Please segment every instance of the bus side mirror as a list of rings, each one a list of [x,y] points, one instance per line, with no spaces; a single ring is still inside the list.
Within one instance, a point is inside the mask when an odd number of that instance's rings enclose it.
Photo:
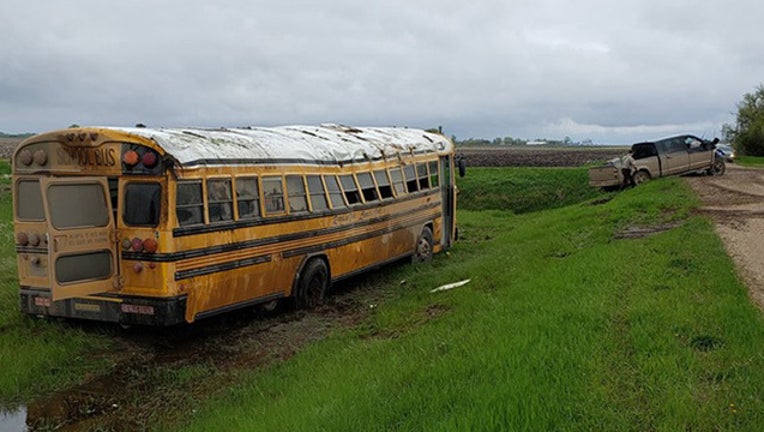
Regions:
[[[466,163],[464,159],[460,157],[457,161],[458,172],[460,177],[464,177],[466,174]]]

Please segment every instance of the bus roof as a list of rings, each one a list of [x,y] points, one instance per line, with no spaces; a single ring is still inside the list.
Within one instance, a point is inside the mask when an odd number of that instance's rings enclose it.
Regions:
[[[450,140],[442,135],[421,130],[397,127],[363,127],[357,128],[331,124],[317,126],[292,126],[207,129],[189,128],[97,128],[104,131],[115,130],[152,140],[183,166],[210,165],[233,163],[274,163],[337,164],[385,159],[404,153],[450,153],[454,148]]]

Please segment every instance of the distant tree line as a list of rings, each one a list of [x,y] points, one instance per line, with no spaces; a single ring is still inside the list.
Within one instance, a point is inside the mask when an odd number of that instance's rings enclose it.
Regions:
[[[33,133],[29,133],[11,134],[0,131],[0,137],[5,138],[25,138],[34,135]]]

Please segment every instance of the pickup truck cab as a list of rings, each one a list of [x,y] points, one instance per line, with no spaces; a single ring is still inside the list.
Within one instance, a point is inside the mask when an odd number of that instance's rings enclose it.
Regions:
[[[715,148],[719,138],[709,141],[690,135],[681,135],[650,142],[643,142],[632,145],[632,153],[637,169],[633,176],[634,184],[640,184],[654,178],[672,175],[678,175],[696,172],[702,172],[712,175],[723,175],[726,167],[723,158],[717,157]],[[617,188],[624,184],[624,179],[621,170],[622,158],[616,158],[601,166],[589,168],[590,185],[607,189]]]

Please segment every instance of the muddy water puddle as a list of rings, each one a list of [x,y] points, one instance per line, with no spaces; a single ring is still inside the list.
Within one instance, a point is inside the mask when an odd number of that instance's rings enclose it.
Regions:
[[[128,431],[152,429],[162,424],[173,424],[191,414],[200,401],[235,384],[237,371],[261,368],[291,357],[309,343],[325,338],[332,330],[357,324],[369,313],[369,303],[378,303],[384,295],[383,290],[340,290],[326,300],[325,304],[312,311],[282,310],[267,316],[248,309],[204,320],[194,324],[167,329],[133,328],[126,331],[111,329],[116,346],[106,356],[115,365],[105,375],[86,377],[81,385],[38,398],[17,409],[0,414],[0,431]]]
[[[27,415],[25,405],[11,410],[5,411],[0,409],[0,431],[27,431],[26,422]]]

